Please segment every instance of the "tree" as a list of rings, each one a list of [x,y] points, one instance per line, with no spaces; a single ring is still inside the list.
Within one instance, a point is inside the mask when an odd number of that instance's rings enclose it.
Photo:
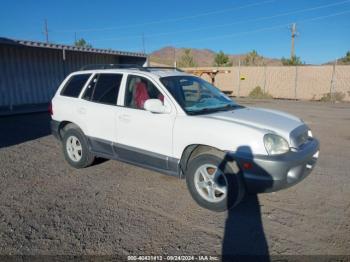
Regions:
[[[215,55],[214,62],[214,66],[232,66],[232,61],[230,61],[228,56],[221,51]]]
[[[92,45],[87,43],[85,39],[83,38],[76,40],[74,43],[75,46],[78,47],[92,48]]]
[[[348,51],[344,57],[340,59],[342,62],[346,63],[350,63],[350,51]]]
[[[301,58],[296,56],[294,56],[289,59],[285,59],[287,58],[282,57],[281,61],[283,65],[301,65],[304,63],[301,60]]]
[[[184,51],[184,54],[182,56],[180,61],[179,62],[179,66],[182,67],[194,67],[198,65],[194,62],[194,59],[190,48],[186,48]]]
[[[253,50],[247,54],[243,62],[244,62],[245,65],[259,65],[260,63],[263,59],[263,57],[259,55],[257,51],[255,50]]]

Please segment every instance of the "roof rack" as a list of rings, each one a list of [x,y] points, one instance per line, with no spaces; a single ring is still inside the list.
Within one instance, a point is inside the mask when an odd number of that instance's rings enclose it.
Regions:
[[[176,67],[155,67],[151,66],[149,67],[142,67],[142,69],[144,69],[148,71],[153,69],[156,70],[176,70],[174,71],[184,72],[184,71]]]
[[[87,65],[83,66],[80,70],[90,70],[107,69],[123,69],[127,68],[138,69],[143,67],[141,65],[133,64],[90,64],[92,65]]]
[[[89,70],[108,69],[136,69],[142,71],[146,71],[150,72],[152,70],[173,70],[181,72],[184,72],[180,69],[175,67],[142,67],[141,65],[133,64],[93,64],[91,65],[87,65],[83,66],[80,70]]]

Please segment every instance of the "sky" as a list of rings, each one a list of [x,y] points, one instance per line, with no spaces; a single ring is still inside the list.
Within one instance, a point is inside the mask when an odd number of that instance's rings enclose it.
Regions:
[[[231,0],[203,0],[199,1],[179,0],[173,1],[161,0],[131,0],[127,1],[107,0],[84,0],[50,0],[14,0],[10,1],[2,0],[0,14],[0,37],[5,37],[28,40],[45,41],[44,22],[47,18],[49,34],[49,41],[54,43],[73,44],[76,39],[83,38],[94,47],[130,51],[145,51],[149,53],[160,48],[168,46],[209,49],[232,54],[240,54],[255,50],[261,55],[273,58],[290,57],[291,39],[290,24],[296,23],[298,35],[295,39],[295,53],[306,63],[319,64],[334,60],[343,56],[350,50],[350,0]]]

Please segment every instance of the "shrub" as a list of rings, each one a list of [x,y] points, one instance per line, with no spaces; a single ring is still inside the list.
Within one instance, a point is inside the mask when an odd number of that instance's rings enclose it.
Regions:
[[[192,50],[190,48],[186,48],[185,50],[184,48],[184,52],[179,62],[179,66],[182,67],[196,67],[197,65],[197,64],[194,60],[194,58],[192,54]]]
[[[221,51],[215,55],[214,62],[214,66],[221,67],[221,66],[223,67],[227,66],[226,67],[232,66],[232,60],[231,62],[229,56],[224,53]]]
[[[256,86],[249,94],[248,96],[251,98],[258,99],[269,99],[273,98],[268,92],[264,92],[260,86]]]
[[[290,59],[282,57],[281,61],[283,65],[301,65],[304,63],[301,60],[301,58],[296,56],[291,57]]]
[[[343,101],[346,95],[344,94],[346,93],[340,92],[334,92],[332,95],[329,91],[329,93],[324,94],[320,100],[320,101],[324,102],[339,101],[339,102]]]

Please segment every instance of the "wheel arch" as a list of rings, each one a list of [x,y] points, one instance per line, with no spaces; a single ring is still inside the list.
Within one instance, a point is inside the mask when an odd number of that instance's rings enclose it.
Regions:
[[[185,177],[186,171],[188,167],[189,162],[195,157],[203,153],[214,152],[219,152],[223,153],[225,152],[219,149],[208,145],[202,144],[192,144],[190,145],[189,145],[184,149],[179,163],[181,172],[182,172],[182,177]]]
[[[64,135],[64,133],[70,126],[73,127],[77,128],[82,132],[81,128],[78,125],[73,122],[69,121],[61,121],[58,128],[58,134],[61,141]]]

